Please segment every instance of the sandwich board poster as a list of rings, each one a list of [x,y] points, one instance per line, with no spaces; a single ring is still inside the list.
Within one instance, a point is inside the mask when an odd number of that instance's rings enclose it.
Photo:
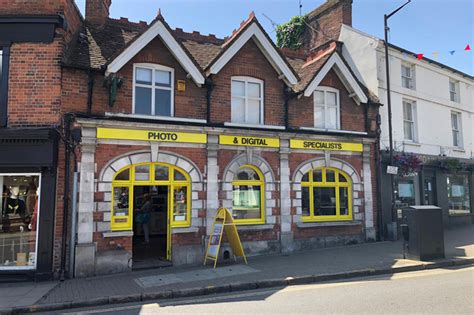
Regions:
[[[219,255],[219,252],[223,234],[225,232],[228,241],[232,249],[234,256],[234,260],[237,257],[242,257],[247,265],[246,255],[245,256],[238,232],[234,222],[231,214],[227,208],[219,208],[218,210],[212,227],[208,245],[204,261],[204,266],[208,260],[214,261],[214,268],[216,267]]]

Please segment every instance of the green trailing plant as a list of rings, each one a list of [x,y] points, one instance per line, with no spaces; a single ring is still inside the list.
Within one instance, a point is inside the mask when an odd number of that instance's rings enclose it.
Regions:
[[[440,167],[444,169],[450,173],[456,173],[464,168],[464,165],[459,160],[451,158],[447,158],[440,161]]]
[[[289,22],[282,24],[278,26],[276,32],[277,46],[281,48],[299,49],[303,45],[302,36],[304,31],[306,27],[307,15],[303,16],[294,16]]]

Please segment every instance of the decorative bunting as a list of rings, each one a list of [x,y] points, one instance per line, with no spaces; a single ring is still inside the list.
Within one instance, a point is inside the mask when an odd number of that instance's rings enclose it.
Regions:
[[[419,53],[413,54],[411,53],[409,54],[405,52],[402,52],[403,59],[407,59],[409,56],[413,56],[417,58],[417,60],[421,60],[425,57],[425,53]],[[444,54],[444,52],[436,51],[432,52],[431,53],[431,57],[432,59],[437,61],[439,59],[440,53],[443,54]],[[467,44],[463,50],[469,53],[472,51],[470,44]],[[455,56],[453,55],[461,49],[457,50],[451,50],[447,51],[451,56]]]

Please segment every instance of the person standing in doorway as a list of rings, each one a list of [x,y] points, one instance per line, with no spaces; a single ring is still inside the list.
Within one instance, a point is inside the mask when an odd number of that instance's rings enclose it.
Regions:
[[[150,214],[152,210],[151,196],[149,194],[145,194],[144,197],[144,202],[141,208],[138,210],[144,234],[144,242],[145,244],[149,244],[149,239],[150,229],[149,224],[150,218]]]

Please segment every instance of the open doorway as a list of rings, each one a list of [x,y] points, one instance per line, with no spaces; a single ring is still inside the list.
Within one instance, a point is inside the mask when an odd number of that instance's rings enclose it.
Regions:
[[[168,225],[169,186],[148,186],[134,186],[133,189],[133,233],[133,268],[138,269],[151,268],[172,265],[167,259]]]

